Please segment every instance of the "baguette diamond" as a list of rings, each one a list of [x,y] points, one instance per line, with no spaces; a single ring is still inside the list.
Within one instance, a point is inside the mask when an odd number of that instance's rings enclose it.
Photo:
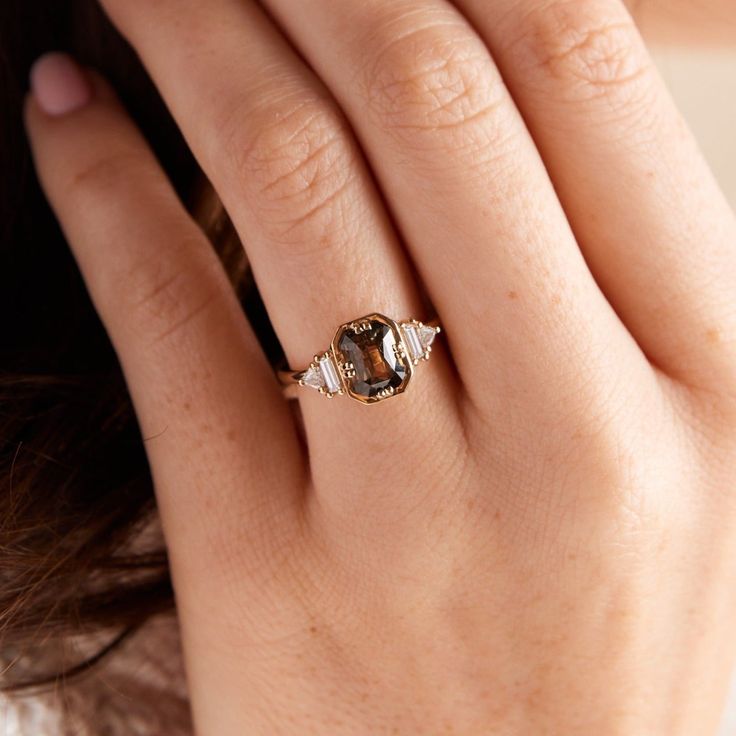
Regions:
[[[405,341],[409,349],[409,353],[415,364],[421,359],[426,359],[430,351],[432,343],[438,333],[438,329],[434,327],[425,325],[420,322],[413,321],[404,323],[401,326]]]
[[[402,325],[403,334],[411,356],[415,361],[422,357],[424,351],[422,347],[416,325],[412,323],[406,323]]]
[[[333,393],[337,393],[342,389],[340,382],[335,366],[330,355],[326,354],[319,359],[320,369],[328,392]]]

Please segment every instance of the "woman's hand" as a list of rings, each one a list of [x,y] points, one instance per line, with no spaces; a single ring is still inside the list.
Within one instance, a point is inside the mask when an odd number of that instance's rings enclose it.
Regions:
[[[254,0],[104,0],[109,15],[138,51],[239,230],[270,315],[293,368],[304,367],[329,342],[337,325],[377,310],[395,318],[428,317],[421,296],[426,289],[445,330],[406,393],[368,408],[344,397],[329,401],[305,386],[298,395],[307,437],[303,447],[290,410],[209,244],[181,207],[145,144],[107,86],[94,74],[83,80],[65,58],[47,57],[35,67],[26,117],[40,175],[120,356],[146,441],[169,549],[198,734],[586,734],[709,734],[716,726],[732,661],[736,606],[736,222],[673,106],[620,0],[340,0],[263,0],[272,22]]]

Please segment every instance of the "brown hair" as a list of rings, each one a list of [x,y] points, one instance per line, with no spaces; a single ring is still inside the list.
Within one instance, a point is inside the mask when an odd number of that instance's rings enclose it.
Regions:
[[[38,55],[52,49],[64,50],[107,75],[147,137],[185,204],[210,234],[273,363],[281,354],[246,265],[242,249],[157,93],[131,49],[107,21],[94,0],[4,0],[0,5],[0,107],[4,112],[0,132],[0,321],[0,656],[6,662],[31,651],[36,665],[20,673],[8,667],[0,682],[5,690],[54,682],[57,677],[84,672],[154,614],[173,607],[165,549],[145,544],[140,535],[155,518],[155,502],[143,446],[118,362],[92,306],[68,248],[35,178],[20,115],[29,66]],[[108,640],[93,654],[58,670],[44,671],[44,650],[67,636],[102,632]]]

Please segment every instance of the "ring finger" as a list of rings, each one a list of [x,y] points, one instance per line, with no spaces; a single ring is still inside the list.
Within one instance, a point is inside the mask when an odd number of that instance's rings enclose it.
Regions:
[[[447,326],[448,340],[476,412],[468,416],[493,417],[492,426],[505,433],[513,425],[526,437],[529,425],[548,435],[559,431],[559,415],[573,406],[597,406],[602,417],[609,415],[611,386],[651,386],[651,369],[590,274],[539,153],[485,44],[460,12],[446,0],[346,0],[337,4],[325,0],[264,0],[270,10],[336,96],[356,130],[406,240],[409,252]],[[623,403],[635,397],[622,395]]]

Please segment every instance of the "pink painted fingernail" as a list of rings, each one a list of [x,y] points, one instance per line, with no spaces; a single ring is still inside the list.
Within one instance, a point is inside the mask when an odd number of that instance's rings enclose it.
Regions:
[[[33,64],[30,74],[31,89],[41,109],[47,114],[53,116],[62,116],[81,108],[88,103],[92,95],[92,91],[78,64],[68,54],[52,52],[43,55]]]

